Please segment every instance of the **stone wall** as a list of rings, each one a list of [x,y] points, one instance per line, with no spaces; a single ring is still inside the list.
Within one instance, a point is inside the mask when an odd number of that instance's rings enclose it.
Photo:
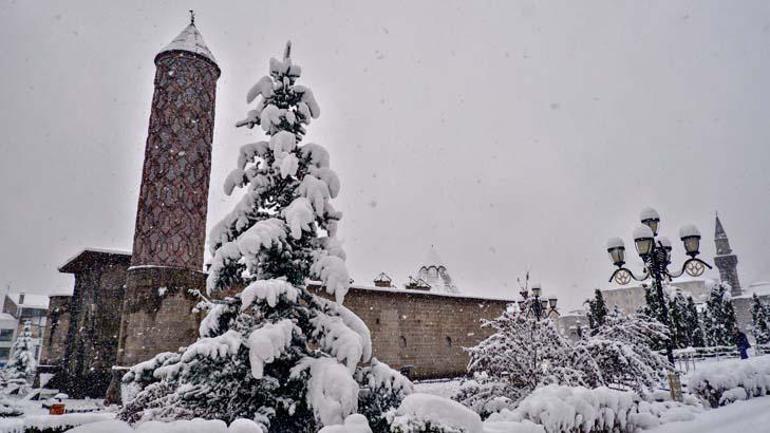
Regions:
[[[198,326],[202,316],[191,312],[200,299],[190,293],[191,289],[205,292],[205,274],[183,269],[150,267],[130,270],[127,277],[127,287],[120,333],[120,342],[117,365],[122,366],[130,366],[149,359],[158,353],[166,351],[176,351],[182,346],[188,345],[195,341],[198,335]]]
[[[412,378],[421,379],[451,377],[465,374],[469,358],[463,348],[475,345],[490,334],[489,328],[481,328],[481,319],[491,319],[500,316],[510,301],[454,296],[446,296],[424,292],[374,288],[352,287],[345,298],[344,305],[358,315],[367,325],[371,332],[374,357],[389,364],[392,368],[409,370]],[[328,294],[316,292],[329,299]]]
[[[41,357],[41,365],[57,366],[64,357],[70,323],[70,304],[73,296],[51,296],[49,299],[49,307],[43,339]]]
[[[64,349],[56,376],[50,381],[49,386],[59,388],[74,398],[103,396],[111,378],[111,369],[116,359],[118,336],[125,286],[125,282],[130,256],[126,254],[90,250],[86,250],[61,267],[59,271],[74,274],[75,282],[73,293],[69,306],[69,321],[66,332]],[[60,341],[60,332],[53,327],[53,322],[49,318],[46,333],[53,337],[51,341]],[[42,349],[49,352],[48,358],[49,362],[56,362],[51,356],[58,350],[54,347]],[[48,340],[44,339],[44,346],[48,346]],[[62,298],[58,303],[67,303]]]

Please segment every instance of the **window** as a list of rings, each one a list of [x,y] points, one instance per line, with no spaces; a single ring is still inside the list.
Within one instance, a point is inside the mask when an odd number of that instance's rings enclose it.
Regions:
[[[403,348],[407,347],[407,341],[405,337],[403,336],[401,336],[400,339],[400,347]]]
[[[0,341],[12,341],[13,337],[14,331],[13,329],[0,329]]]
[[[0,348],[0,359],[5,360],[7,360],[10,354],[10,348],[6,348]]]
[[[449,336],[445,336],[447,347],[452,347],[452,338]]]

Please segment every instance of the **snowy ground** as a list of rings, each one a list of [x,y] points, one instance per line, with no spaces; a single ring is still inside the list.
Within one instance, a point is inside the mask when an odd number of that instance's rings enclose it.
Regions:
[[[458,379],[452,379],[425,381],[416,382],[414,391],[418,393],[423,393],[435,395],[447,398],[451,398],[458,390],[462,379],[456,378]]]
[[[647,433],[696,433],[765,432],[770,431],[770,395],[745,401],[741,401],[716,409],[706,411],[700,414],[692,421],[676,422],[662,425],[656,428],[644,431]]]

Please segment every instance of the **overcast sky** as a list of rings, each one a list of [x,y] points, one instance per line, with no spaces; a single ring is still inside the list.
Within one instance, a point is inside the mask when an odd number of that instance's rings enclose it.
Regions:
[[[57,266],[86,246],[130,250],[153,85],[154,55],[188,24],[187,9],[196,8],[198,26],[223,72],[218,84],[209,209],[209,227],[231,209],[233,201],[224,197],[221,184],[235,164],[238,146],[263,136],[232,126],[246,113],[245,92],[266,72],[269,56],[280,56],[286,39],[293,40],[293,59],[303,67],[302,83],[313,88],[323,115],[309,127],[308,139],[328,147],[343,188],[334,205],[345,213],[340,228],[353,278],[364,284],[383,270],[401,284],[414,273],[431,244],[435,244],[462,292],[510,297],[517,293],[515,279],[529,268],[548,294],[557,294],[566,306],[576,306],[597,287],[604,287],[612,268],[604,248],[607,237],[621,235],[629,246],[640,208],[651,205],[663,215],[662,231],[676,241],[679,226],[694,222],[704,234],[703,257],[712,261],[714,212],[718,210],[739,260],[739,273],[744,285],[770,278],[770,1],[654,1],[558,2],[528,1],[468,2],[259,1],[227,2],[0,1],[0,8],[0,282],[16,291],[53,292],[72,287],[72,276],[57,273]],[[682,262],[681,245],[675,241],[675,261]]]

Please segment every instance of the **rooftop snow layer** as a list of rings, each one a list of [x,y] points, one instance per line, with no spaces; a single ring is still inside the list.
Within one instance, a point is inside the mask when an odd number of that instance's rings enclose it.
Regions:
[[[216,64],[215,58],[206,45],[202,36],[194,24],[190,24],[169,44],[161,50],[158,54],[173,51],[185,51],[197,54],[209,60],[213,63]]]

